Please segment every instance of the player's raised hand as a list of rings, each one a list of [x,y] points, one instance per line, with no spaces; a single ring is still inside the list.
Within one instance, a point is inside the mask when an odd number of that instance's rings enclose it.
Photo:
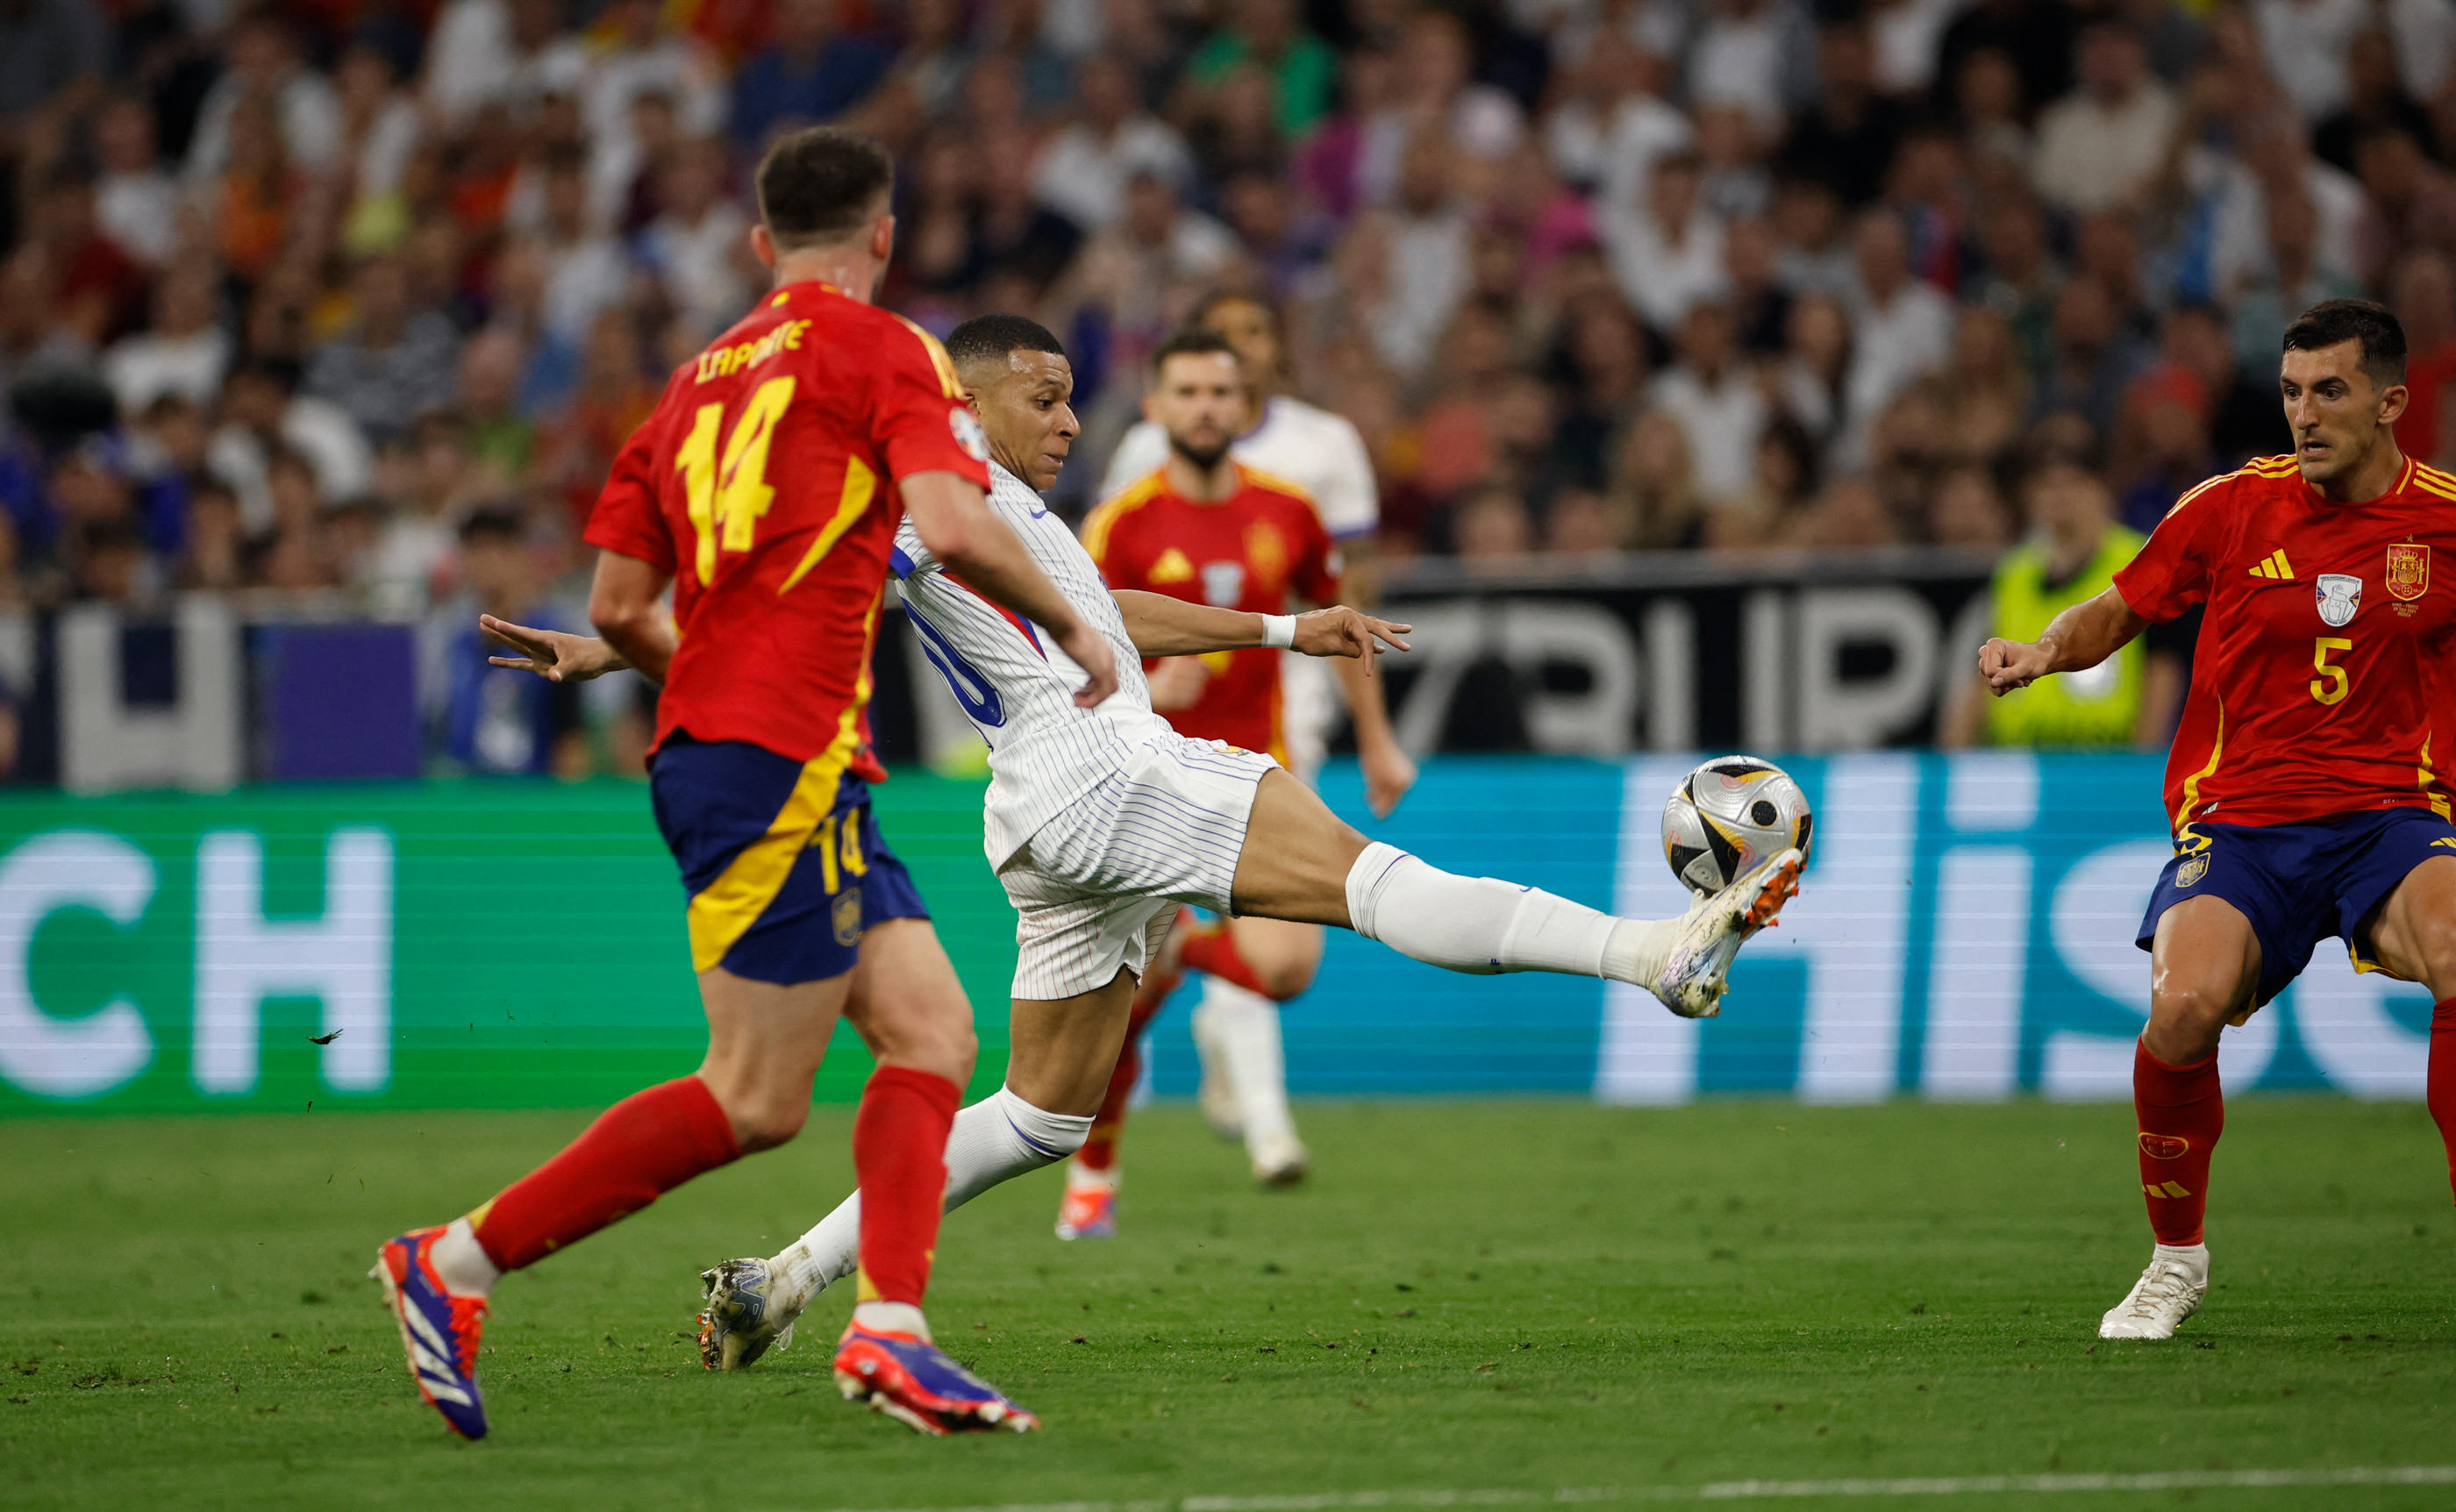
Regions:
[[[1382,741],[1359,752],[1368,808],[1376,819],[1387,818],[1415,785],[1419,774],[1415,762],[1393,741]]]
[[[1305,612],[1297,617],[1294,649],[1309,656],[1361,658],[1369,674],[1373,657],[1382,653],[1384,646],[1403,652],[1412,648],[1401,636],[1412,629],[1412,624],[1383,621],[1343,604]]]
[[[526,670],[553,682],[582,682],[628,665],[601,639],[519,625],[482,613],[479,624],[489,636],[517,654],[489,656],[490,664]]]
[[[1114,651],[1105,636],[1082,618],[1076,616],[1070,629],[1061,634],[1052,633],[1056,644],[1086,672],[1087,681],[1074,696],[1075,705],[1088,709],[1096,706],[1118,690],[1119,683]]]
[[[2054,670],[2049,653],[2039,644],[1992,638],[1982,645],[1978,659],[1978,670],[1994,694],[2000,697],[2006,693],[2023,687]]]

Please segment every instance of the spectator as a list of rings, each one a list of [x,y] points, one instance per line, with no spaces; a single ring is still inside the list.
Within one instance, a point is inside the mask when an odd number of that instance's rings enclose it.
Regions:
[[[435,312],[411,310],[405,267],[397,257],[370,257],[359,269],[354,286],[354,319],[346,334],[318,349],[307,369],[304,389],[310,396],[329,400],[350,416],[362,435],[379,445],[418,416],[449,401],[458,363],[459,339],[448,319]]]
[[[2001,550],[2013,538],[2009,513],[1990,469],[1968,464],[1954,467],[1937,482],[1928,513],[1926,540],[1938,546]]]
[[[2428,112],[2406,92],[2398,71],[2394,41],[2386,29],[2375,27],[2359,31],[2351,41],[2345,63],[2346,98],[2343,106],[2318,121],[2311,131],[2311,148],[2318,158],[2343,173],[2356,173],[2355,151],[2358,140],[2369,133],[2382,130],[2401,132],[2416,143],[2431,140],[2434,134]]]
[[[461,573],[468,589],[468,603],[457,603],[437,616],[436,631],[446,646],[435,714],[437,754],[449,769],[485,773],[584,776],[589,768],[578,684],[553,683],[488,663],[501,647],[476,625],[479,612],[537,628],[577,628],[543,591],[542,576],[520,515],[508,509],[489,508],[472,513],[458,531]]]
[[[1192,155],[1175,130],[1142,110],[1131,72],[1121,59],[1103,54],[1086,60],[1077,76],[1077,118],[1044,147],[1033,176],[1040,200],[1089,232],[1106,229],[1123,214],[1127,182],[1138,174],[1156,177],[1176,194],[1192,180]]]
[[[2360,0],[2251,0],[2248,10],[2257,28],[2268,69],[2306,121],[2322,120],[2347,104],[2349,92],[2348,67],[2354,45],[2372,13],[2372,7]]]
[[[602,311],[624,299],[631,271],[620,246],[591,216],[586,152],[573,143],[551,147],[544,156],[542,199],[542,222],[535,250],[544,274],[539,317],[546,330],[576,348]]]
[[[1730,106],[1745,112],[1760,132],[1771,135],[1782,129],[1788,112],[1807,92],[1814,43],[1807,24],[1807,7],[1792,0],[1718,0],[1689,59],[1688,81],[1690,96],[1699,107]]]
[[[342,138],[338,98],[331,83],[302,61],[290,26],[273,10],[250,11],[234,26],[228,55],[229,67],[204,99],[188,153],[185,171],[192,185],[211,185],[230,170],[248,171],[235,137],[235,117],[245,101],[263,101],[281,159],[317,174],[331,167]]]
[[[1190,82],[1206,89],[1220,90],[1240,69],[1259,69],[1268,83],[1273,114],[1279,131],[1292,140],[1309,131],[1327,113],[1335,94],[1338,59],[1332,49],[1305,27],[1296,0],[1238,0],[1230,9],[1231,20],[1196,50],[1185,67]]]
[[[63,94],[72,100],[96,89],[108,62],[111,43],[105,10],[83,0],[26,0],[0,11],[0,118],[14,124],[47,103],[57,104]]]
[[[267,477],[271,457],[279,449],[294,450],[311,463],[323,496],[346,500],[365,491],[373,480],[373,463],[366,441],[348,413],[327,400],[297,393],[297,369],[280,361],[258,358],[236,365],[223,382],[220,404],[221,419],[208,452],[207,469],[233,490],[241,502],[243,524],[252,535],[272,527],[274,508]]]
[[[2405,330],[2409,356],[2407,370],[2408,403],[2394,430],[2401,451],[2437,466],[2456,448],[2456,414],[2450,414],[2456,396],[2450,380],[2456,378],[2456,269],[2439,250],[2424,249],[2407,254],[2391,272],[2388,300]]]
[[[1648,390],[1648,402],[1679,422],[1687,435],[1696,488],[1710,506],[1734,499],[1748,487],[1754,470],[1757,442],[1767,419],[1766,403],[1753,375],[1746,369],[1736,345],[1731,312],[1720,303],[1703,302],[1691,307],[1681,322],[1676,342],[1678,362],[1656,378]]]
[[[1846,387],[1845,434],[1868,424],[1909,384],[1941,367],[1951,350],[1954,307],[1939,291],[1911,276],[1909,238],[1899,218],[1887,211],[1873,211],[1861,215],[1854,236],[1857,283],[1852,303],[1852,358]]]
[[[664,213],[641,234],[643,258],[661,279],[666,296],[689,326],[696,343],[710,340],[747,312],[757,289],[756,267],[748,252],[749,222],[738,206],[724,194],[722,149],[712,140],[683,144],[664,173]]]
[[[2102,20],[2082,30],[2075,57],[2078,90],[2052,105],[2040,117],[2034,173],[2038,192],[2052,206],[2074,212],[2139,208],[2156,176],[2165,168],[2180,121],[2180,108],[2173,94],[2150,72],[2139,36],[2121,21]]]
[[[1831,186],[1848,209],[1863,206],[1877,196],[1905,125],[1899,105],[1876,92],[1872,42],[1864,20],[1846,16],[1828,21],[1818,30],[1816,49],[1818,82],[1816,104],[1794,123],[1780,151],[1781,167],[1790,176],[1814,179]]]
[[[151,327],[122,338],[107,352],[102,368],[124,415],[136,415],[165,395],[178,397],[200,409],[211,405],[219,392],[232,357],[232,340],[218,320],[218,288],[209,270],[185,264],[169,270],[156,284]]]
[[[2120,399],[2152,359],[2145,343],[2123,327],[2112,299],[2096,280],[2077,277],[2067,282],[2058,294],[2052,326],[2053,353],[2034,402],[2040,413],[2068,410],[2084,418],[2100,437],[2112,430]]]
[[[561,31],[560,0],[449,0],[442,8],[427,50],[422,92],[427,104],[447,126],[462,128],[490,106],[503,109],[512,115],[525,115],[545,93],[576,93],[592,66],[581,38]]]
[[[1640,204],[1657,158],[1691,146],[1696,133],[1688,116],[1662,97],[1668,65],[1662,56],[1636,48],[1615,28],[1598,30],[1584,58],[1572,61],[1566,82],[1567,95],[1553,109],[1545,137],[1555,169],[1571,183],[1597,193],[1606,206],[1627,208]]]
[[[1680,422],[1664,410],[1649,410],[1641,414],[1623,435],[1614,452],[1610,494],[1611,508],[1626,523],[1623,542],[1633,549],[1666,549],[1699,545],[1708,511],[1697,490],[1688,434]]]
[[[841,34],[837,29],[838,0],[784,0],[776,9],[777,30],[774,41],[746,62],[734,82],[729,133],[745,150],[759,151],[776,133],[795,126],[834,120],[868,96],[887,76],[893,63],[893,51],[869,36]]]
[[[1359,231],[1381,248],[1378,257],[1365,252],[1364,259],[1382,264],[1373,276],[1381,297],[1363,312],[1380,356],[1400,375],[1410,378],[1421,372],[1436,340],[1465,294],[1469,283],[1469,225],[1452,189],[1453,148],[1443,134],[1428,131],[1410,144],[1393,206]]]
[[[159,165],[153,111],[142,99],[125,95],[113,98],[100,110],[94,125],[95,150],[101,168],[96,186],[95,215],[100,230],[117,245],[154,268],[170,262],[175,244],[180,199],[179,186]]]
[[[1663,156],[1656,163],[1643,208],[1605,215],[1603,231],[1614,276],[1625,296],[1650,327],[1664,334],[1679,328],[1692,305],[1725,295],[1724,224],[1700,206],[1701,159],[1687,150]]]

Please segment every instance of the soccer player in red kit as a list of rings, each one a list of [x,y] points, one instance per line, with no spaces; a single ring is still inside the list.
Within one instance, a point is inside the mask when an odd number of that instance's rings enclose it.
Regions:
[[[970,1009],[909,877],[875,830],[866,784],[883,777],[865,743],[870,654],[892,540],[902,514],[975,591],[1040,624],[1085,672],[1084,707],[1116,690],[1115,660],[985,504],[987,449],[945,354],[927,334],[866,302],[892,251],[891,160],[875,142],[815,129],[783,139],[760,165],[754,251],[774,272],[774,292],[714,344],[674,373],[656,410],[618,455],[585,534],[600,550],[589,615],[622,661],[663,686],[649,772],[652,806],[688,892],[686,929],[711,1039],[700,1070],[619,1102],[563,1151],[463,1217],[391,1239],[377,1263],[421,1396],[468,1439],[487,1431],[475,1372],[487,1295],[495,1281],[629,1214],[699,1174],[791,1138],[806,1118],[813,1078],[839,1015],[852,1022],[879,1061],[856,1114],[852,1150],[863,1195],[859,1300],[834,1362],[842,1390],[927,1432],[1035,1425],[1033,1418],[935,1350],[921,1308],[941,1211],[948,1133],[975,1053]],[[554,676],[572,638],[485,622],[518,655],[497,660]]]
[[[2255,460],[2183,496],[2108,591],[2057,616],[2036,644],[1989,641],[1979,669],[1998,697],[2047,674],[2093,667],[2145,627],[2205,604],[2188,698],[2170,755],[2165,795],[2176,842],[2139,934],[2152,957],[2152,1008],[2135,1057],[2139,1166],[2157,1248],[2139,1282],[2100,1322],[2101,1338],[2167,1338],[2199,1306],[2209,1281],[2203,1222],[2211,1156],[2223,1124],[2218,1060],[2221,1027],[2241,1024],[2299,974],[2320,939],[2341,936],[2357,968],[2427,985],[2435,997],[2426,1093],[2456,1175],[2456,829],[2438,767],[2446,756],[2449,656],[2456,630],[2456,479],[2402,456],[2391,430],[2406,404],[2405,337],[2393,314],[2370,301],[2337,299],[2313,307],[2284,331],[2280,384],[2296,453]]]
[[[1112,590],[1139,590],[1269,617],[1285,616],[1292,604],[1332,604],[1340,599],[1341,554],[1302,487],[1234,460],[1230,447],[1251,419],[1251,383],[1234,345],[1220,333],[1189,329],[1155,352],[1146,412],[1167,437],[1166,463],[1105,502],[1084,522],[1083,543]],[[1301,1178],[1308,1160],[1288,1111],[1277,1023],[1278,1006],[1309,987],[1323,950],[1320,927],[1256,917],[1197,925],[1181,915],[1171,956],[1242,991],[1231,994],[1241,1012],[1204,1026],[1212,996],[1197,1012],[1197,1032],[1209,1030],[1206,1061],[1219,1060],[1237,1106],[1214,1112],[1214,1119],[1243,1134],[1257,1178],[1278,1185]],[[1154,705],[1178,733],[1261,752],[1289,767],[1283,724],[1282,652],[1267,646],[1149,662]],[[1057,1232],[1062,1238],[1114,1234],[1117,1145],[1139,1064],[1139,1035],[1177,985],[1177,971],[1155,969],[1138,992],[1120,1061],[1088,1140],[1072,1160]],[[1396,744],[1378,679],[1361,661],[1339,664],[1375,807],[1384,813],[1411,786],[1415,768]]]

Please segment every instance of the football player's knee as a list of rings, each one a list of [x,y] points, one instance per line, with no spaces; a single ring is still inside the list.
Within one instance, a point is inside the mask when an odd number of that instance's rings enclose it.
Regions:
[[[2204,984],[2161,986],[2154,994],[2151,1018],[2153,1031],[2162,1029],[2186,1035],[2214,1037],[2239,1005],[2231,995]]]
[[[783,1145],[796,1136],[807,1119],[809,1102],[807,1087],[797,1098],[784,1094],[780,1090],[762,1087],[729,1100],[725,1108],[740,1147],[746,1154]]]
[[[1275,1001],[1283,1002],[1301,994],[1311,986],[1319,964],[1314,958],[1253,963],[1256,979],[1263,994]]]

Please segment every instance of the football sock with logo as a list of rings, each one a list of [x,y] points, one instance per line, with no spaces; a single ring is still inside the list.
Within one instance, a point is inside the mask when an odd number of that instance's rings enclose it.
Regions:
[[[1373,843],[1359,856],[1346,879],[1345,888],[1354,930],[1422,962],[1476,975],[1534,970],[1611,978],[1646,986],[1659,973],[1681,921],[1623,920],[1535,889],[1489,878],[1469,878],[1443,871],[1387,844]]]
[[[1232,929],[1225,919],[1210,925],[1190,930],[1183,936],[1180,950],[1183,966],[1263,996],[1269,996],[1258,973],[1238,950]]]
[[[653,1202],[658,1196],[703,1173],[737,1159],[741,1152],[727,1115],[703,1081],[693,1074],[645,1090],[608,1109],[567,1147],[468,1216],[476,1240],[500,1271],[516,1271]]]
[[[2456,996],[2437,1002],[2433,1010],[2426,1080],[2426,1103],[2441,1133],[2448,1154],[2451,1190],[2456,1192]]]
[[[1067,1157],[1083,1145],[1094,1117],[1054,1114],[1036,1108],[1002,1086],[996,1093],[957,1113],[945,1144],[945,1210],[950,1212],[1001,1181]],[[805,1305],[811,1295],[855,1270],[863,1203],[857,1191],[768,1263],[777,1279],[773,1298],[790,1309]]]
[[[1128,1105],[1141,1070],[1141,1041],[1146,1029],[1162,1005],[1161,1000],[1145,1003],[1138,999],[1134,1007],[1115,1067],[1083,1145],[1071,1158],[1069,1181],[1104,1179],[1113,1184],[1117,1156],[1117,1147],[1128,1114]]]
[[[2136,1046],[2135,1085],[2139,1168],[2150,1222],[2159,1246],[2186,1247],[2201,1245],[2211,1157],[2223,1127],[2223,1108],[2217,1054],[2184,1067],[2168,1066],[2140,1046]]]
[[[859,1232],[860,1302],[904,1303],[917,1309],[926,1292],[942,1209],[949,1135],[960,1097],[960,1088],[944,1076],[911,1067],[880,1066],[869,1081],[854,1119],[852,1149],[859,1189],[865,1195]]]

